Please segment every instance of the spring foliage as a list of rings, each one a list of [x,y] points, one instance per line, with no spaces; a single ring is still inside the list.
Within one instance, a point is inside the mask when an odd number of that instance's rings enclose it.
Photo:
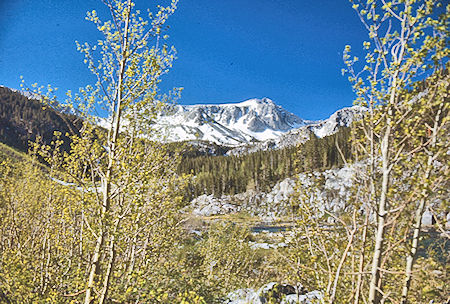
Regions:
[[[355,173],[353,194],[340,209],[328,210],[315,202],[314,196],[324,185],[320,179],[306,188],[299,186],[298,198],[300,207],[298,228],[300,232],[296,257],[300,268],[310,276],[318,287],[325,291],[325,301],[332,303],[402,303],[413,302],[423,303],[431,300],[444,301],[448,291],[445,283],[437,287],[433,278],[414,277],[414,272],[424,267],[423,255],[419,255],[422,215],[426,209],[434,210],[435,216],[448,212],[448,139],[449,118],[448,95],[449,78],[448,73],[448,20],[450,6],[443,1],[375,1],[352,1],[352,6],[368,33],[369,40],[363,43],[365,54],[363,62],[356,56],[352,56],[350,45],[345,48],[343,58],[347,68],[342,71],[347,73],[356,95],[356,104],[367,109],[362,118],[354,123],[352,133],[352,143],[359,168]],[[446,276],[445,251],[443,256],[427,257],[442,281]],[[434,286],[433,292],[416,293],[417,288],[425,290],[427,286]]]

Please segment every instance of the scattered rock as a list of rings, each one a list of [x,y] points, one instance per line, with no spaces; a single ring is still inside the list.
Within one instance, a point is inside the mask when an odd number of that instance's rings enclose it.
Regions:
[[[237,207],[231,204],[229,196],[224,196],[221,198],[217,198],[212,195],[207,195],[205,194],[198,197],[191,202],[192,212],[194,215],[207,216],[226,214],[232,213],[238,211]]]
[[[433,226],[431,225],[435,224],[435,220],[433,214],[428,210],[427,210],[423,213],[422,220],[422,225],[425,226]]]
[[[281,284],[274,281],[263,286],[256,291],[252,289],[240,289],[229,294],[226,301],[223,303],[232,304],[263,304],[276,302],[274,303],[287,304],[314,304],[319,303],[322,296],[321,292],[317,291],[308,292],[300,283],[297,287],[287,284]]]
[[[340,210],[345,210],[345,203],[348,199],[350,192],[354,170],[354,166],[349,165],[339,169],[332,169],[321,172],[315,172],[314,176],[309,173],[303,173],[298,175],[297,179],[291,178],[287,178],[277,183],[270,192],[261,192],[250,190],[234,195],[224,195],[220,198],[213,195],[202,195],[194,199],[190,205],[193,214],[201,216],[221,215],[238,212],[244,212],[252,216],[257,216],[263,218],[266,222],[274,221],[277,217],[289,215],[293,208],[292,199],[298,179],[300,186],[307,188],[311,185],[313,178],[323,178],[325,182],[323,189],[314,196],[315,200],[323,203],[323,208],[329,210],[336,212]]]

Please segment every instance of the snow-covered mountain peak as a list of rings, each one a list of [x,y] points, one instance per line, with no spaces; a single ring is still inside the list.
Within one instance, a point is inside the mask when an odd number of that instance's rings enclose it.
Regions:
[[[337,132],[339,128],[349,126],[355,117],[362,112],[363,108],[355,106],[339,110],[325,120],[315,121],[304,120],[284,109],[268,98],[255,98],[237,103],[182,105],[168,105],[157,116],[152,125],[154,132],[152,138],[159,141],[171,142],[182,141],[205,141],[232,148],[227,154],[239,154],[248,153],[260,150],[277,149],[302,143],[309,139],[311,134],[320,137],[328,136]],[[106,119],[99,119],[99,125],[105,125]]]
[[[211,141],[218,144],[229,146],[237,146],[257,141],[262,141],[275,138],[288,131],[306,124],[307,122],[277,105],[269,98],[264,98],[260,99],[252,99],[237,103],[215,104],[202,104],[183,106],[179,105],[174,107],[171,111],[166,111],[157,118],[154,127],[161,131],[164,137],[168,141],[190,140],[197,139]]]
[[[297,128],[295,128],[283,133],[276,138],[254,143],[251,145],[236,147],[227,152],[228,155],[238,155],[255,152],[259,150],[279,149],[300,144],[309,140],[311,135],[319,137],[323,137],[331,135],[337,132],[342,127],[349,127],[354,120],[367,109],[359,106],[353,106],[340,109],[334,113],[327,119],[319,121],[304,121],[305,124]]]
[[[244,101],[243,102],[226,104],[226,105],[231,106],[249,107],[254,108],[259,108],[266,105],[267,106],[276,107],[276,104],[269,98],[265,97],[260,99],[256,98],[251,99]]]

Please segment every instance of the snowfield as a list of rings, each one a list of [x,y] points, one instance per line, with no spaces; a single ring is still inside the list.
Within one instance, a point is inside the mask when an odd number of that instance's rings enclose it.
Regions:
[[[324,137],[336,133],[340,127],[348,127],[351,123],[364,109],[356,106],[341,109],[332,114],[328,119],[317,121],[305,120],[289,112],[276,104],[269,98],[256,99],[254,98],[239,103],[183,105],[167,105],[151,122],[152,132],[148,137],[154,140],[165,142],[198,141],[210,142],[222,146],[232,148],[227,154],[236,155],[255,152],[259,150],[278,149],[299,144],[309,140],[311,133],[319,137]],[[104,118],[96,117],[96,124],[106,128],[110,125],[110,118]],[[128,125],[128,121],[124,120],[123,129]]]
[[[185,106],[179,105],[167,108],[164,112],[159,114],[155,122],[154,126],[160,133],[165,140],[170,141],[201,140],[211,141],[217,144],[228,146],[237,146],[276,138],[288,131],[311,123],[310,121],[306,121],[276,105],[273,101],[268,98],[252,99],[243,102],[237,103],[210,105],[191,105]]]

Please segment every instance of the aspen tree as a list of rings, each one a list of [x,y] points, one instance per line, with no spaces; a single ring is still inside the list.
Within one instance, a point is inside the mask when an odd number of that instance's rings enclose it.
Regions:
[[[351,1],[354,9],[368,32],[370,40],[363,43],[366,50],[365,63],[360,65],[357,57],[350,56],[350,46],[345,47],[344,60],[347,66],[346,72],[350,74],[349,78],[358,97],[357,104],[367,108],[368,112],[360,125],[363,136],[361,140],[369,143],[369,149],[364,148],[373,165],[372,173],[369,178],[372,191],[371,203],[375,206],[377,228],[375,235],[368,298],[369,303],[379,303],[389,295],[384,291],[381,278],[383,273],[382,262],[385,257],[387,248],[385,247],[387,234],[386,227],[396,207],[405,208],[397,205],[392,195],[399,186],[393,178],[395,168],[402,166],[403,156],[413,149],[406,143],[414,136],[412,132],[399,139],[398,132],[411,116],[422,115],[410,103],[405,94],[414,82],[425,78],[435,71],[442,69],[444,58],[449,55],[445,40],[448,35],[448,7],[443,7],[444,1],[418,1],[414,0],[380,1],[370,0],[366,1]]]
[[[411,118],[405,128],[403,133],[416,132],[412,142],[414,148],[414,160],[408,170],[417,170],[417,177],[414,181],[417,189],[414,197],[417,201],[414,212],[414,218],[412,222],[412,238],[409,245],[409,252],[406,259],[405,274],[401,303],[406,304],[413,275],[413,269],[417,256],[422,225],[423,212],[430,206],[430,201],[440,197],[433,193],[440,193],[444,189],[449,178],[449,170],[448,165],[449,161],[447,153],[448,149],[448,140],[447,135],[450,127],[449,122],[450,117],[449,113],[450,107],[444,100],[448,100],[450,79],[447,68],[446,70],[438,70],[424,82],[426,87],[420,87],[412,92],[416,94],[414,106],[419,109],[421,114]],[[426,90],[426,94],[419,91],[424,89]],[[405,159],[411,160],[408,154]],[[416,97],[421,93],[421,97]]]
[[[149,12],[147,18],[142,17],[140,11],[135,9],[135,4],[130,0],[126,1],[106,1],[112,20],[105,22],[101,21],[96,11],[88,12],[87,19],[95,24],[98,30],[105,38],[93,46],[77,43],[79,51],[85,54],[85,62],[97,79],[95,86],[84,91],[83,98],[87,111],[103,103],[109,115],[106,127],[105,167],[97,167],[101,180],[100,194],[102,198],[99,223],[96,233],[97,237],[92,255],[84,303],[94,303],[95,297],[94,288],[99,287],[98,303],[104,303],[108,295],[115,258],[115,235],[127,210],[123,204],[125,186],[118,184],[123,165],[120,161],[124,153],[131,153],[123,150],[126,146],[133,150],[138,141],[136,137],[143,133],[141,129],[151,118],[157,105],[158,83],[171,66],[176,52],[163,43],[165,38],[161,34],[166,20],[176,9],[177,1],[173,0],[167,8],[160,6],[156,15]],[[122,214],[113,211],[113,204],[118,204]],[[122,131],[125,135],[125,145],[120,137]],[[128,124],[124,124],[126,116]],[[104,263],[106,268],[102,269]]]

